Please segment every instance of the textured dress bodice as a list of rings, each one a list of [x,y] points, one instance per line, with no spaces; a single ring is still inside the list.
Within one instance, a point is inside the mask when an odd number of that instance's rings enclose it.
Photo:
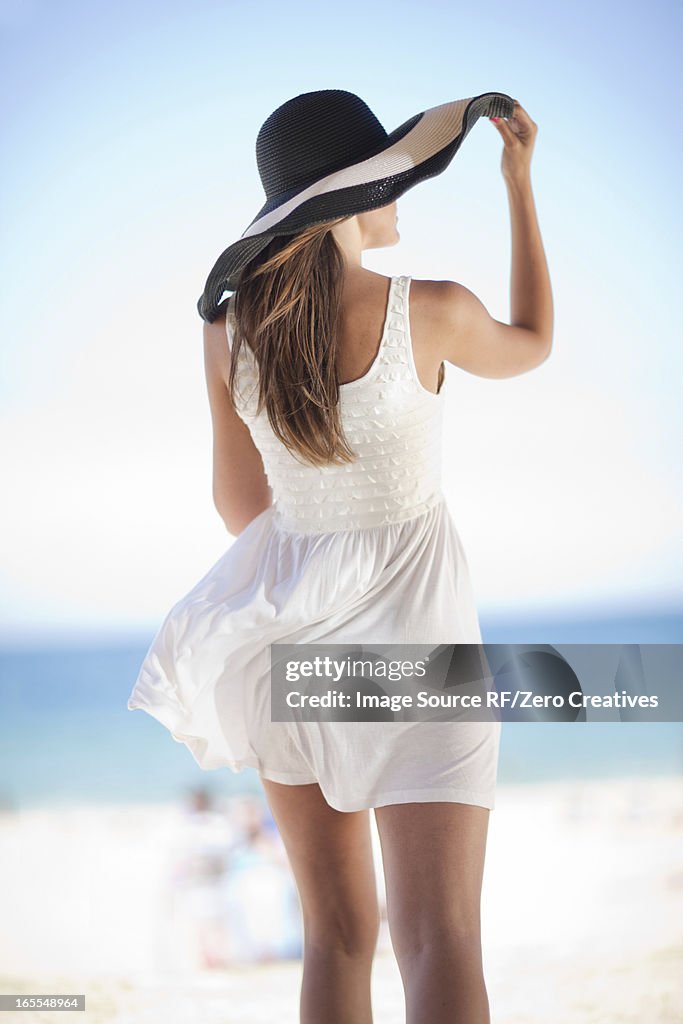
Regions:
[[[441,500],[442,424],[444,383],[437,395],[425,388],[419,380],[415,365],[409,319],[410,276],[392,277],[381,342],[371,368],[363,377],[340,386],[340,413],[345,436],[358,459],[342,465],[312,466],[295,457],[272,431],[265,409],[256,415],[259,367],[255,356],[247,344],[241,344],[236,375],[236,409],[248,427],[261,456],[272,493],[278,525],[284,530],[302,533],[326,533],[398,522],[420,515]],[[231,300],[227,314],[228,336],[231,344],[234,325]]]

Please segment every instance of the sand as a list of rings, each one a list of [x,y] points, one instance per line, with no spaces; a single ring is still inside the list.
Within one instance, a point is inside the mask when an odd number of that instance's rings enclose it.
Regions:
[[[264,856],[244,860],[239,882],[227,890],[232,921],[239,918],[241,898],[253,912],[240,933],[243,957],[221,937],[208,949],[235,957],[228,965],[207,966],[206,949],[217,889],[188,887],[183,872],[191,862],[187,810],[175,805],[112,805],[38,809],[0,813],[0,993],[85,993],[87,1010],[76,1019],[91,1022],[152,1022],[218,1024],[296,1023],[301,966],[292,950],[298,941],[288,896],[291,880],[276,837]],[[484,960],[493,1024],[671,1024],[683,1022],[683,779],[669,777],[500,786],[490,825],[482,906]],[[373,975],[375,1024],[403,1022],[403,995],[384,920]],[[248,963],[249,946],[267,945],[276,931],[281,945],[287,928],[291,959]],[[54,1020],[54,1012],[3,1012],[2,1023]],[[230,836],[218,817],[214,831],[204,829],[201,842],[221,846]],[[380,895],[383,886],[376,833]]]

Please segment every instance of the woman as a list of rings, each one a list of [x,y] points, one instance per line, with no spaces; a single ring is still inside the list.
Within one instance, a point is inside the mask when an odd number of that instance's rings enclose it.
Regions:
[[[553,323],[551,288],[531,190],[530,164],[537,128],[524,109],[504,93],[490,93],[433,108],[412,118],[388,135],[363,100],[339,89],[297,96],[277,109],[258,132],[257,160],[267,200],[242,237],[217,260],[197,307],[205,322],[205,365],[214,432],[214,502],[235,542],[195,587],[170,610],[150,648],[127,706],[147,710],[187,745],[203,769],[256,767],[291,862],[302,905],[305,948],[300,1013],[303,1024],[371,1023],[370,975],[380,922],[368,819],[373,808],[381,843],[390,933],[404,985],[408,1024],[483,1024],[490,1020],[480,941],[480,900],[489,813],[494,804],[500,723],[372,721],[270,721],[270,644],[479,643],[481,639],[465,553],[441,489],[441,420],[447,363],[482,377],[512,377],[540,365],[551,351]],[[479,116],[489,116],[503,138],[502,170],[510,204],[512,227],[511,326],[493,319],[473,293],[455,282],[387,278],[362,267],[363,251],[397,244],[396,199],[411,186],[444,170]]]

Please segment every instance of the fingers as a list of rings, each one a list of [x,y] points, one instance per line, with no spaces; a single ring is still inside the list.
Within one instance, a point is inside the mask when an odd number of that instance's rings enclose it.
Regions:
[[[509,142],[516,139],[517,135],[512,129],[504,118],[490,118],[491,123],[493,123],[506,142]]]
[[[508,119],[502,118],[488,118],[496,127],[507,143],[523,137],[532,136],[536,134],[537,126],[527,112],[517,100],[514,100],[514,106],[512,115]]]
[[[513,109],[512,119],[518,120],[521,124],[534,124],[528,113],[519,102],[515,100],[514,111]]]

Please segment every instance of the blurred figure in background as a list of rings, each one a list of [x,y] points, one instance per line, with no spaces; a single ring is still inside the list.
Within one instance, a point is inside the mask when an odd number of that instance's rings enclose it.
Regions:
[[[269,810],[261,798],[253,797],[240,802],[237,811],[241,839],[232,848],[229,868],[223,884],[224,906],[230,923],[231,959],[234,963],[296,958],[302,955],[302,930],[300,904],[285,849]]]
[[[180,822],[178,838],[171,851],[168,869],[168,895],[161,925],[165,967],[208,969],[226,967],[231,964],[297,957],[301,955],[301,928],[299,902],[282,842],[263,799],[250,797],[228,800],[223,808],[215,807],[210,791],[201,787],[192,791]]]

